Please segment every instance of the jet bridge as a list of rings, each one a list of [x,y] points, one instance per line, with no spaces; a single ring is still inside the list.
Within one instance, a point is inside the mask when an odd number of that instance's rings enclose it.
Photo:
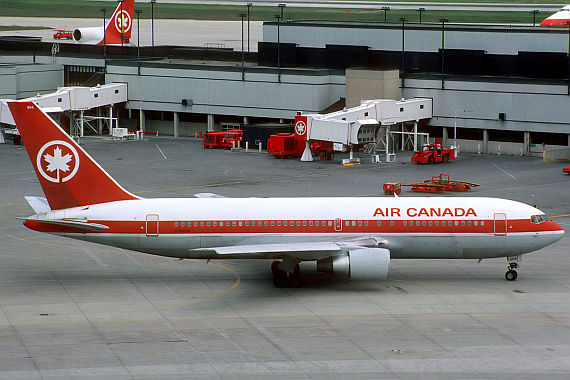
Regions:
[[[404,141],[404,135],[413,136],[413,145],[416,150],[418,141],[417,123],[422,119],[428,119],[432,117],[432,99],[424,98],[415,98],[401,101],[379,99],[371,100],[363,100],[359,106],[327,114],[312,114],[304,115],[307,119],[306,125],[307,129],[306,137],[307,141],[312,140],[327,141],[342,145],[350,150],[352,159],[352,145],[363,144],[371,144],[373,148],[371,153],[375,154],[377,149],[385,151],[387,162],[391,161],[394,153],[390,153],[390,141],[393,133],[401,134]],[[414,132],[396,131],[391,131],[392,126],[414,121]],[[302,157],[302,161],[312,161],[308,144]]]
[[[47,113],[60,113],[67,112],[70,118],[70,135],[75,136],[83,136],[84,130],[84,126],[88,126],[95,132],[101,134],[104,124],[108,125],[109,133],[118,126],[118,118],[113,116],[113,105],[125,102],[127,101],[127,83],[117,83],[113,84],[100,85],[93,87],[61,87],[55,92],[24,99],[22,100],[32,101]],[[0,122],[7,125],[15,125],[12,115],[7,104],[8,100],[3,98],[0,102]],[[84,115],[84,112],[92,109],[97,109],[97,116],[92,116]],[[108,106],[108,112],[103,108]]]

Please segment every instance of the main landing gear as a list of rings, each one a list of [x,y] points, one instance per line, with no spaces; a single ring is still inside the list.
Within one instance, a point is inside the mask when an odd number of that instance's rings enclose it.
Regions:
[[[274,286],[278,288],[291,287],[297,288],[302,286],[303,282],[301,277],[300,270],[299,262],[293,259],[285,259],[282,261],[275,261],[271,264],[271,268],[273,275],[273,280]]]
[[[508,281],[514,281],[517,279],[518,275],[516,269],[520,268],[520,263],[522,260],[522,256],[518,255],[520,256],[515,256],[507,257],[508,266],[507,271],[505,274],[505,279]]]

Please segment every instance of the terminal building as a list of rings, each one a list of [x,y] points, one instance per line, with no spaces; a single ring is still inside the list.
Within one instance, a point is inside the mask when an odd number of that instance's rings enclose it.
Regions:
[[[0,98],[20,98],[51,91],[63,86],[126,83],[128,87],[127,102],[116,105],[120,124],[132,128],[140,128],[174,136],[193,136],[200,131],[234,128],[238,125],[265,122],[291,123],[297,111],[312,113],[358,105],[364,99],[409,99],[417,97],[433,99],[432,118],[419,124],[419,130],[441,139],[445,145],[456,143],[463,151],[531,155],[554,149],[567,149],[570,145],[570,121],[566,113],[570,106],[570,62],[568,58],[569,37],[566,30],[526,27],[472,26],[441,24],[359,24],[304,22],[265,22],[257,54],[216,48],[142,47],[138,59],[136,47],[107,47],[105,58],[102,47],[67,44],[60,44],[59,52],[51,54],[52,45],[35,41],[0,40]]]

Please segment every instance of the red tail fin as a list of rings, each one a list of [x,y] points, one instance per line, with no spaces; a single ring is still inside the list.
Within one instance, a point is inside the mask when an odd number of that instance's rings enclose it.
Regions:
[[[107,25],[105,35],[106,44],[115,45],[121,45],[121,37],[124,43],[128,43],[130,39],[132,30],[134,7],[134,0],[126,0],[119,4]],[[103,44],[102,40],[99,44]]]
[[[29,156],[45,195],[52,210],[123,200],[140,199],[125,190],[78,145],[45,113],[33,102],[7,102],[25,145]]]

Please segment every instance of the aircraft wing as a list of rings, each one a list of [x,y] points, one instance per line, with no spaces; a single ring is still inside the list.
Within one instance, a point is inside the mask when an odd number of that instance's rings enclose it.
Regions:
[[[197,253],[201,253],[206,256],[215,255],[225,256],[227,258],[282,258],[286,256],[292,257],[301,260],[315,260],[337,255],[343,252],[347,252],[351,249],[370,247],[378,247],[386,243],[373,238],[365,237],[351,240],[331,242],[312,242],[290,243],[244,245],[192,249],[188,252]]]

